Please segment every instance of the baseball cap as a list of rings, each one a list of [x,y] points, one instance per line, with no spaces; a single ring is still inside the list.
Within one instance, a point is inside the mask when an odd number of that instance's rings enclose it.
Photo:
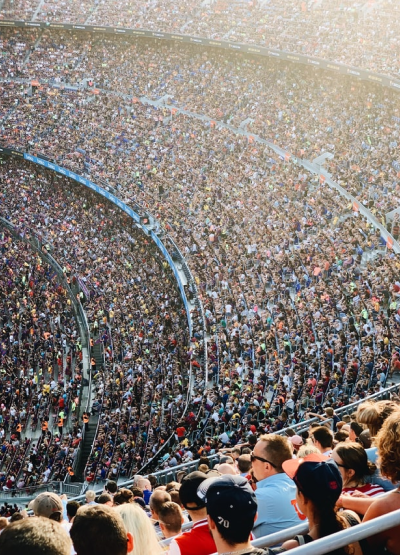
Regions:
[[[295,446],[299,446],[303,445],[303,440],[301,436],[295,434],[287,439]]]
[[[243,527],[252,529],[258,506],[256,497],[246,478],[238,475],[221,475],[223,476],[209,478],[200,484],[197,491],[198,497],[204,501],[208,513],[212,519],[217,525],[221,525],[226,529],[232,530]]]
[[[207,480],[208,476],[204,473],[200,471],[194,471],[189,474],[183,478],[181,482],[181,486],[179,490],[179,497],[183,506],[186,508],[188,503],[194,503],[197,505],[194,508],[190,507],[189,510],[197,510],[205,507],[204,501],[199,498],[197,494],[197,490],[200,485],[203,481]]]
[[[303,458],[286,460],[282,465],[284,471],[295,483],[298,489],[304,496],[318,504],[325,502],[335,504],[341,493],[342,489],[342,478],[339,470],[333,461],[329,461],[321,454],[313,453]]]
[[[29,503],[28,508],[34,511],[35,516],[40,516],[48,518],[55,512],[63,512],[63,505],[61,500],[59,496],[52,492],[44,492],[39,494],[36,498]]]

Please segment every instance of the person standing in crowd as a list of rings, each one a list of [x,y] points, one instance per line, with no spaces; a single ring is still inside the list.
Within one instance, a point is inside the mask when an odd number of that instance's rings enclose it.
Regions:
[[[207,510],[204,501],[199,498],[197,494],[197,490],[201,483],[207,479],[207,475],[199,471],[195,471],[183,478],[179,492],[179,496],[182,504],[187,511],[193,523],[192,529],[173,539],[170,545],[169,555],[210,555],[216,552],[216,545],[208,530],[207,515]]]
[[[163,552],[162,548],[159,544],[157,536],[150,520],[144,510],[135,503],[126,503],[114,508],[115,512],[119,514],[123,521],[127,532],[131,534],[133,538],[133,546],[132,555],[159,555]]]
[[[70,555],[72,546],[71,541],[66,531],[56,522],[48,518],[40,517],[21,519],[9,525],[4,529],[0,535],[0,553],[7,555]]]
[[[182,533],[182,526],[184,519],[182,511],[180,506],[172,501],[164,503],[159,509],[158,512],[158,518],[160,527],[162,532],[165,539],[172,538]]]
[[[258,503],[258,514],[253,531],[255,537],[260,537],[280,531],[300,523],[299,518],[292,503],[295,498],[296,489],[293,483],[281,468],[284,462],[292,459],[292,450],[286,437],[275,435],[263,435],[256,444],[251,455],[252,471],[257,481],[256,495]]]
[[[311,438],[312,443],[315,445],[322,455],[328,457],[331,455],[333,446],[333,433],[325,426],[320,426],[312,429]]]
[[[198,487],[198,496],[203,499],[206,505],[208,523],[210,532],[215,542],[218,554],[223,555],[231,554],[250,555],[267,555],[268,551],[252,547],[250,542],[251,534],[257,514],[258,505],[256,496],[246,479],[240,476],[226,475],[221,477],[209,478]]]
[[[77,555],[126,555],[133,551],[133,538],[131,533],[126,531],[124,523],[120,515],[113,509],[104,505],[88,505],[80,507],[75,517],[70,531],[70,535]]]

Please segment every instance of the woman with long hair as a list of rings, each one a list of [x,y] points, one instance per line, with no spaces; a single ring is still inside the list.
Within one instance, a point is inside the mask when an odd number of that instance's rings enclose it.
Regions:
[[[381,473],[398,487],[383,497],[380,497],[373,501],[366,513],[363,522],[365,522],[394,511],[400,508],[400,489],[399,485],[400,479],[400,408],[391,414],[386,420],[376,437],[375,442],[378,452]],[[398,526],[369,538],[368,541],[376,554],[379,550],[385,550],[385,554],[400,555],[400,526]]]
[[[311,454],[302,459],[294,459],[283,462],[282,467],[286,474],[293,480],[297,487],[295,506],[301,520],[309,519],[309,533],[302,536],[296,536],[282,545],[282,550],[289,550],[335,533],[361,522],[357,515],[351,511],[337,512],[336,503],[342,489],[342,480],[341,475],[336,465],[320,454]],[[357,543],[346,547],[332,551],[329,555],[362,555],[361,546]]]
[[[143,509],[138,505],[134,503],[125,503],[116,507],[115,510],[119,513],[123,520],[125,525],[126,531],[132,533],[134,546],[131,555],[161,555],[163,550],[158,541],[156,533],[151,521]]]
[[[380,485],[367,483],[367,478],[373,476],[377,469],[376,465],[369,461],[365,450],[360,443],[352,442],[344,442],[338,444],[333,451],[331,457],[339,469],[343,483],[342,493],[352,493],[356,491],[372,497],[382,494],[385,490]]]

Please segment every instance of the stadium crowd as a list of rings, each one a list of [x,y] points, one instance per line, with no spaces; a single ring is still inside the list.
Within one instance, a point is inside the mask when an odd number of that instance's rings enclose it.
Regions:
[[[216,389],[204,381],[204,368],[196,359],[194,367],[198,369],[196,403],[199,413],[186,422],[188,432],[205,420],[212,407],[213,435],[233,442],[253,426],[260,432],[277,430],[302,417],[308,406],[340,406],[380,389],[394,369],[398,332],[396,258],[389,253],[382,257],[383,244],[378,231],[342,204],[344,200],[297,166],[293,158],[283,161],[250,134],[242,136],[199,115],[204,114],[237,127],[248,114],[256,117],[247,130],[289,150],[293,155],[310,158],[328,148],[336,153],[329,170],[360,200],[369,202],[378,217],[397,206],[398,187],[393,144],[388,151],[386,164],[376,169],[376,157],[387,148],[381,137],[397,136],[395,97],[377,87],[345,79],[321,90],[317,76],[306,76],[302,69],[235,56],[227,60],[217,52],[195,49],[177,50],[174,46],[79,35],[63,32],[44,32],[34,49],[28,32],[6,30],[11,52],[15,32],[20,43],[29,43],[30,56],[19,70],[20,76],[76,84],[86,75],[92,75],[101,94],[69,87],[59,90],[45,84],[29,95],[25,84],[9,79],[3,91],[5,98],[0,134],[3,144],[43,155],[78,173],[113,187],[126,203],[135,202],[153,213],[180,248],[193,271],[203,301],[207,331],[211,334],[208,364]],[[112,333],[93,299],[86,309],[104,341],[108,369],[99,385],[94,410],[101,412],[99,438],[90,457],[86,473],[89,480],[119,475],[126,476],[133,470],[133,458],[139,456],[139,467],[165,438],[154,435],[149,453],[142,453],[148,438],[142,435],[142,445],[133,446],[126,431],[138,433],[128,414],[120,418],[131,397],[111,390],[120,371],[113,356],[123,342],[117,329]],[[136,100],[145,93],[153,101],[170,92],[174,96],[172,107],[150,106]],[[306,112],[315,112],[316,132],[311,137]],[[200,326],[189,356],[201,353]],[[143,406],[156,394],[146,380]],[[173,450],[165,465],[178,464],[182,454]],[[264,101],[255,102],[262,83],[267,78]],[[197,113],[197,117],[174,112],[176,105]],[[135,382],[120,376],[127,395]],[[306,84],[310,92],[308,103],[300,102]],[[86,265],[76,270],[86,281],[89,271]],[[132,90],[124,76],[132,73],[136,81]],[[92,258],[97,257],[98,239],[95,235]],[[234,96],[228,86],[229,81],[238,84]],[[366,117],[358,106],[365,103],[369,111]],[[141,419],[148,423],[150,414],[144,409]],[[45,50],[52,53],[50,65],[44,57]],[[98,271],[109,270],[100,259]],[[135,73],[131,61],[140,57]],[[348,124],[348,134],[343,133],[343,123]],[[102,413],[104,398],[108,410]],[[168,67],[175,68],[169,78]],[[18,179],[9,181],[18,187]]]
[[[0,15],[2,19],[29,20],[144,29],[177,33],[231,42],[239,42],[287,51],[308,56],[315,56],[399,78],[399,41],[397,35],[400,13],[397,0],[343,0],[338,4],[325,0],[320,2],[297,0],[275,0],[271,2],[264,0],[215,0],[200,3],[190,0],[183,4],[172,0],[160,0],[144,2],[121,0],[91,0],[64,2],[53,0],[28,2],[24,0],[4,0]]]
[[[160,485],[154,476],[138,477],[130,488],[119,488],[113,479],[106,482],[102,492],[87,491],[83,501],[68,500],[50,492],[40,493],[27,507],[34,515],[6,504],[1,507],[0,530],[0,549],[7,553],[54,555],[74,553],[84,555],[95,552],[100,555],[153,554],[167,552],[171,555],[203,555],[235,553],[245,555],[276,555],[364,523],[399,509],[398,484],[399,480],[398,425],[400,414],[398,399],[375,402],[367,401],[361,404],[349,423],[338,422],[336,434],[331,430],[331,423],[312,426],[301,436],[262,435],[256,442],[240,443],[228,454],[220,453],[221,458],[214,468],[207,456],[200,457],[198,470],[189,473],[179,472],[168,484]],[[384,553],[399,554],[399,525],[336,549],[335,555]],[[293,528],[302,522],[306,533],[297,535],[277,546],[260,549],[251,546],[251,539],[265,538],[267,544],[269,534],[286,531],[289,539]]]

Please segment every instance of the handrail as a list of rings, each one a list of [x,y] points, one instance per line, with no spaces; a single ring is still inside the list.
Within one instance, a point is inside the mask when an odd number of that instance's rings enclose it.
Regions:
[[[291,550],[292,555],[322,555],[335,550],[390,529],[400,525],[400,509],[392,512],[336,533]],[[270,541],[276,542],[275,534],[263,537],[251,542],[254,547],[268,547],[277,544]]]
[[[314,68],[329,70],[336,74],[350,75],[356,78],[380,84],[396,91],[400,91],[400,81],[387,75],[338,62],[314,56],[310,56],[263,46],[215,39],[211,39],[175,33],[171,33],[160,31],[152,31],[144,29],[135,29],[115,26],[111,27],[104,25],[79,25],[63,22],[58,23],[20,20],[10,20],[0,19],[0,27],[14,28],[18,27],[63,30],[68,30],[76,32],[102,33],[128,36],[132,36],[174,41],[179,43],[210,47],[272,58],[291,62],[304,64]],[[66,85],[61,82],[60,87]],[[75,89],[79,87],[69,85]]]

